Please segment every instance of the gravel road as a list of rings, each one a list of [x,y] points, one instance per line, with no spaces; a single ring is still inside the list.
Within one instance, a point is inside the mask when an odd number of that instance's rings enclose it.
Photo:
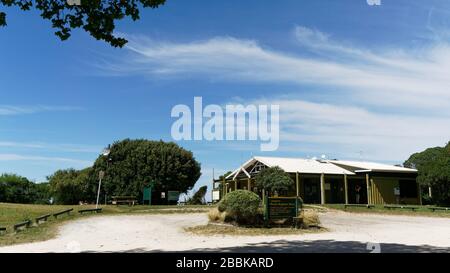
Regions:
[[[224,236],[220,235],[211,237],[188,234],[183,231],[184,227],[207,224],[207,214],[180,214],[158,215],[120,216],[106,216],[92,217],[71,222],[61,227],[58,236],[54,239],[42,242],[1,247],[0,252],[136,252],[169,251],[213,251],[236,252],[445,252],[450,253],[450,218],[445,218],[348,213],[340,211],[331,211],[319,214],[323,226],[327,228],[329,232],[298,235],[266,236]]]

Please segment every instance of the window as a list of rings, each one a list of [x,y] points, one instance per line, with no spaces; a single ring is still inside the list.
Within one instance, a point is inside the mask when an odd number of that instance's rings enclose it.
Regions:
[[[399,181],[400,189],[400,197],[403,198],[416,198],[418,197],[417,190],[417,182],[414,180],[401,180]]]

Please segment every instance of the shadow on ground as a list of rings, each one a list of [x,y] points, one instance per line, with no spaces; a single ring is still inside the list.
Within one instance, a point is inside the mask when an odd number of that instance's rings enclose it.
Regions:
[[[207,249],[200,248],[189,250],[187,252],[213,252],[246,253],[368,253],[379,250],[378,252],[385,253],[450,253],[450,248],[430,246],[426,245],[414,246],[399,244],[382,244],[378,246],[373,244],[369,245],[369,246],[365,243],[350,241],[318,240],[312,241],[296,241],[278,240],[278,241],[250,244],[243,246]],[[123,252],[128,253],[155,252],[164,252],[161,250],[153,250],[149,251],[143,248],[139,248],[135,249],[131,249]]]

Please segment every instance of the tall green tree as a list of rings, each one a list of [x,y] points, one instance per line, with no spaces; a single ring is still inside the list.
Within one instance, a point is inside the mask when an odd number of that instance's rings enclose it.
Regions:
[[[42,183],[38,183],[34,184],[34,199],[33,203],[38,204],[49,204],[50,199],[52,196],[50,189],[50,185],[48,182],[44,182]]]
[[[58,170],[52,175],[48,177],[49,182],[52,195],[55,199],[55,203],[60,204],[76,204],[80,201],[93,201],[95,196],[95,186],[89,183],[89,178],[93,169],[87,168],[82,170],[69,169],[65,170]]]
[[[205,203],[205,196],[207,192],[207,185],[200,187],[189,200],[188,203],[188,204],[193,205],[200,205]]]
[[[444,147],[436,147],[427,149],[424,151],[411,155],[409,159],[405,162],[403,166],[415,168],[419,171],[418,181],[421,186],[423,194],[423,198],[429,202],[439,205],[450,206],[450,142]],[[432,197],[430,200],[428,194],[428,187],[431,187],[432,193]]]
[[[62,40],[67,40],[71,35],[72,29],[82,28],[92,36],[98,40],[102,40],[107,42],[114,47],[123,47],[128,41],[122,37],[117,37],[114,33],[116,22],[125,18],[130,18],[135,21],[140,19],[140,11],[144,8],[157,8],[164,4],[166,0],[66,0],[0,0],[0,4],[10,7],[14,6],[24,11],[28,11],[33,9],[39,11],[42,18],[51,22],[54,29],[56,29],[55,35]],[[6,26],[6,13],[0,10],[0,26]]]
[[[35,183],[30,181],[26,178],[15,174],[2,174],[0,177],[0,202],[15,203],[21,203],[28,204],[37,203],[41,204],[48,203],[49,197],[50,199],[48,184],[44,183]]]
[[[294,182],[290,176],[284,170],[277,166],[274,167],[266,168],[262,170],[257,174],[256,178],[256,186],[261,189],[263,189],[271,193],[277,192],[280,194],[286,193],[287,191],[292,190],[294,186]]]
[[[111,147],[109,157],[101,156],[96,160],[91,175],[91,183],[97,183],[98,179],[98,173],[105,170],[104,182],[102,186],[102,194],[106,193],[108,196],[117,195],[142,197],[143,188],[149,186],[153,186],[153,192],[179,191],[185,193],[188,189],[192,188],[201,175],[200,169],[200,165],[195,159],[192,153],[182,148],[173,142],[153,141],[141,139],[135,140],[127,139],[113,143]],[[158,197],[154,195],[156,202]]]
[[[2,174],[0,177],[0,202],[17,203],[33,203],[33,183],[28,180],[27,178],[19,176],[15,174]]]

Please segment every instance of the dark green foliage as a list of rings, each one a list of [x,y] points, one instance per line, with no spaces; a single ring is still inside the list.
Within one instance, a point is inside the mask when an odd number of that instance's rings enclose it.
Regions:
[[[50,197],[48,183],[42,183],[38,184],[30,181],[26,178],[13,174],[2,174],[0,177],[0,202],[15,203],[34,204],[32,203],[43,204],[47,203]]]
[[[218,206],[218,210],[221,212],[226,212],[228,216],[235,220],[237,223],[241,223],[248,224],[253,223],[257,221],[258,213],[258,209],[261,201],[258,195],[250,191],[244,190],[237,190],[229,193],[222,199]]]
[[[201,186],[198,191],[189,199],[187,203],[191,205],[200,205],[205,203],[205,196],[207,192],[207,186]]]
[[[419,172],[418,181],[422,187],[422,191],[425,198],[423,199],[438,205],[450,206],[450,143],[443,147],[438,147],[430,148],[422,152],[413,154],[404,164],[407,167],[417,168]],[[430,199],[427,197],[429,185],[432,189],[432,198]]]
[[[0,3],[6,6],[15,6],[25,11],[29,10],[33,8],[40,12],[41,17],[52,22],[52,27],[56,29],[55,33],[61,40],[65,40],[69,38],[73,29],[82,28],[92,36],[98,40],[103,40],[115,47],[121,47],[128,43],[126,39],[114,36],[115,25],[116,21],[128,17],[135,21],[140,19],[140,9],[145,8],[156,8],[164,4],[166,0],[81,0],[81,5],[69,5],[68,0],[0,0]],[[6,26],[6,14],[0,11],[0,26]]]
[[[196,161],[191,152],[184,149],[172,142],[168,143],[163,141],[135,140],[126,139],[112,145],[109,157],[99,156],[93,167],[93,171],[90,178],[90,183],[96,184],[98,180],[98,174],[101,170],[105,171],[104,182],[102,186],[102,193],[106,193],[109,196],[135,196],[141,200],[143,192],[143,188],[152,185],[154,192],[178,191],[184,193],[189,189],[192,188],[201,175],[200,168],[200,164]]]
[[[58,170],[52,175],[48,177],[50,186],[51,193],[55,199],[55,203],[60,204],[77,204],[81,201],[93,201],[95,194],[96,186],[90,185],[89,181],[89,177],[92,171],[91,167],[81,170],[68,169],[66,170]]]
[[[6,26],[6,14],[4,12],[0,12],[0,26]]]
[[[260,171],[256,177],[256,187],[263,189],[270,193],[278,192],[280,194],[287,191],[291,190],[294,186],[294,182],[290,176],[281,168],[276,166],[276,167],[267,168]]]
[[[220,176],[219,175],[219,180],[223,180],[224,179],[233,172],[231,171],[229,171],[224,174]]]
[[[49,201],[51,197],[50,183],[36,183],[38,184],[34,184],[34,191],[35,193],[34,202],[32,203],[37,204],[49,204]]]

